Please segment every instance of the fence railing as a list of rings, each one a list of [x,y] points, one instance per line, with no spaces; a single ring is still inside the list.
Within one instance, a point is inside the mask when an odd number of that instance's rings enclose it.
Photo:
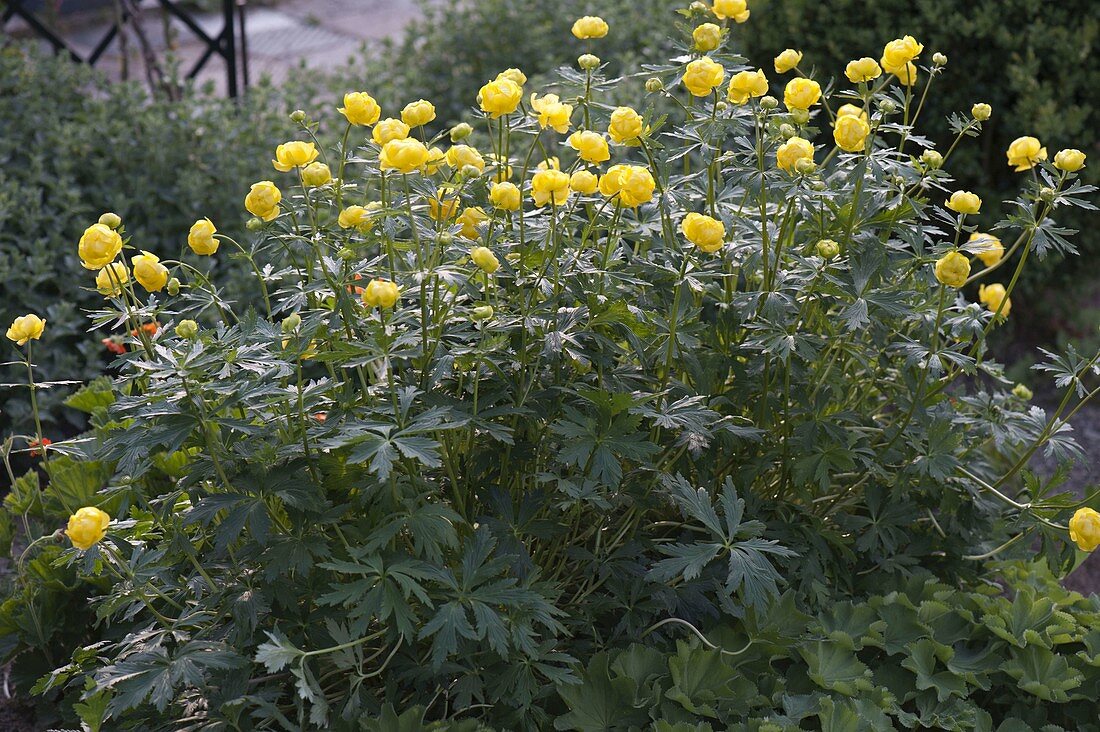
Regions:
[[[221,29],[212,35],[203,28],[193,15],[172,0],[156,0],[152,4],[179,21],[181,25],[205,47],[186,71],[186,79],[194,78],[216,55],[224,61],[226,76],[226,92],[231,97],[238,97],[247,89],[249,82],[248,53],[245,26],[245,7],[248,0],[222,0]],[[77,61],[94,66],[103,59],[111,45],[139,15],[137,0],[115,0],[117,11],[112,22],[106,23],[103,36],[87,51],[82,53],[64,38],[64,33],[52,29],[41,20],[37,9],[43,3],[24,0],[3,0],[3,10],[0,14],[0,31],[4,31],[14,18],[20,18],[34,34],[48,42],[56,53],[64,53]]]

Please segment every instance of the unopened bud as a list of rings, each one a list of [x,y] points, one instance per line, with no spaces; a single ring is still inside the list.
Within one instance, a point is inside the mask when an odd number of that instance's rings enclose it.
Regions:
[[[183,320],[176,326],[175,331],[176,335],[184,339],[191,339],[195,338],[198,332],[198,324],[193,320]]]
[[[808,158],[801,158],[795,163],[795,168],[798,173],[802,175],[806,175],[812,173],[816,170],[817,166],[815,162]]]
[[[828,260],[837,256],[840,250],[839,245],[835,240],[829,239],[823,239],[817,242],[815,249],[817,254],[824,259]]]
[[[805,125],[809,120],[810,115],[808,109],[795,108],[790,110],[789,115],[793,122],[798,125]]]
[[[438,235],[438,242],[442,245],[446,246],[453,243],[453,235],[448,232],[443,232]]]
[[[877,105],[884,115],[892,114],[897,111],[897,103],[890,99],[884,99]]]
[[[1040,199],[1047,203],[1050,203],[1054,201],[1056,195],[1056,191],[1052,188],[1043,186],[1039,192]]]
[[[473,131],[472,127],[467,123],[460,123],[451,128],[450,133],[450,138],[452,142],[457,142],[470,136]]]
[[[933,55],[932,60],[934,65],[941,67],[946,65],[948,60],[946,55],[942,53],[938,52]]]
[[[978,121],[986,121],[991,117],[992,109],[990,105],[986,103],[977,103],[973,105],[971,112],[974,119]]]
[[[1015,396],[1025,401],[1033,399],[1033,392],[1026,385],[1019,383],[1013,388],[1012,393]]]
[[[716,105],[716,110],[719,112],[724,112],[728,107],[728,103],[724,101],[719,101]]]
[[[470,316],[473,321],[483,321],[492,318],[494,314],[494,308],[489,305],[484,305],[473,308]]]
[[[789,139],[797,135],[797,131],[794,126],[788,123],[782,123],[779,128],[779,134],[784,140]]]
[[[646,91],[652,93],[658,92],[664,89],[663,81],[656,77],[651,77],[646,81],[645,86]]]
[[[810,186],[813,191],[817,192],[821,192],[827,190],[827,186],[825,182],[821,180],[814,180]]]
[[[584,70],[593,70],[598,68],[601,62],[600,58],[592,54],[584,54],[577,58],[578,66]]]
[[[356,255],[354,250],[348,247],[342,247],[338,252],[338,256],[341,260],[348,261],[354,259]]]
[[[294,122],[299,124],[303,122],[308,118],[304,110],[298,109],[290,113],[289,118]]]
[[[292,313],[282,321],[281,328],[284,333],[291,333],[297,330],[301,324],[301,316],[297,313]]]
[[[181,285],[180,281],[177,277],[172,277],[167,283],[167,290],[169,295],[174,296],[178,295],[180,291]]]
[[[706,14],[710,11],[709,7],[703,2],[697,0],[689,5],[689,9],[692,13],[697,15]]]
[[[775,97],[770,95],[766,95],[761,98],[759,103],[761,108],[767,110],[773,110],[779,107],[779,100]]]
[[[122,224],[121,219],[116,213],[108,212],[101,215],[98,220],[99,223],[112,229],[116,229]]]
[[[250,218],[246,224],[246,228],[250,231],[258,231],[262,229],[264,225],[264,221],[257,217],[252,217],[254,218]]]
[[[928,170],[936,170],[942,167],[943,161],[943,157],[938,151],[932,150],[926,150],[921,156],[920,160]]]
[[[464,179],[476,178],[481,174],[481,170],[477,167],[473,165],[463,165],[459,170],[460,177]]]

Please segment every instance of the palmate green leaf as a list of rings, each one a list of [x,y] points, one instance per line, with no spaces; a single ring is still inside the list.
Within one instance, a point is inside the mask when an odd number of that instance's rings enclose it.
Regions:
[[[627,730],[635,726],[640,727],[649,723],[649,716],[645,709],[636,707],[632,702],[633,684],[629,679],[621,677],[612,678],[608,670],[609,658],[606,653],[596,653],[581,676],[579,684],[559,685],[557,691],[570,712],[554,719],[554,728],[558,730],[574,730],[578,732],[604,732],[612,730]]]
[[[798,650],[808,667],[808,677],[821,688],[854,697],[873,688],[872,673],[852,652],[836,644],[822,641],[803,644]]]
[[[677,641],[677,654],[668,661],[673,684],[666,693],[666,698],[678,702],[687,712],[712,718],[719,718],[718,708],[746,706],[758,693],[756,686],[741,673],[726,663],[719,651],[704,648],[697,642]]]
[[[857,605],[847,601],[836,603],[823,612],[819,617],[821,628],[829,640],[851,651],[860,650],[866,641],[871,639],[871,635],[880,633],[886,621],[879,619],[874,609],[864,604]]]
[[[1071,698],[1070,692],[1080,686],[1085,677],[1080,672],[1070,666],[1066,658],[1055,654],[1045,648],[1034,645],[1030,645],[1020,650],[1015,651],[1012,658],[1004,667],[1004,672],[1016,680],[1019,688],[1048,702],[1065,703]]]
[[[920,690],[934,690],[939,701],[944,701],[952,695],[963,698],[968,694],[965,681],[949,669],[945,671],[937,671],[938,664],[948,664],[953,656],[951,649],[940,646],[931,639],[925,638],[906,646],[907,656],[901,662],[901,666],[913,672],[916,677],[916,688]],[[944,652],[940,652],[942,648],[946,648]]]

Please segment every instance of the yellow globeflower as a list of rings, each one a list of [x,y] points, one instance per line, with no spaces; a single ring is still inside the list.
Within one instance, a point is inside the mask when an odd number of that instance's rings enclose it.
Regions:
[[[372,138],[376,144],[382,146],[392,140],[406,139],[409,135],[410,127],[400,119],[388,118],[377,123],[372,132]]]
[[[509,68],[499,73],[495,78],[497,80],[506,79],[510,80],[521,87],[527,82],[527,77],[519,68]]]
[[[489,248],[482,246],[476,246],[470,249],[471,259],[476,266],[483,271],[489,274],[495,273],[499,269],[500,265],[499,260]]]
[[[609,26],[603,19],[597,16],[585,16],[576,20],[573,25],[571,31],[574,36],[579,39],[593,39],[605,37],[609,31]]]
[[[344,95],[344,107],[337,110],[344,115],[350,124],[361,126],[373,125],[380,117],[381,109],[375,99],[365,92],[352,92]]]
[[[207,256],[215,254],[219,247],[219,242],[213,235],[218,231],[208,217],[196,221],[189,230],[187,241],[189,246],[195,254]]]
[[[986,233],[975,232],[970,235],[968,242],[972,251],[977,247],[977,257],[988,267],[997,264],[1003,256],[1004,250],[1002,243],[997,237]]]
[[[374,226],[373,212],[381,207],[377,204],[371,204],[370,206],[352,205],[341,211],[338,217],[338,225],[342,228],[355,228],[361,231],[368,231]]]
[[[849,62],[846,66],[845,71],[846,77],[853,83],[867,82],[877,78],[881,75],[882,70],[879,64],[872,57],[864,57]]]
[[[682,231],[687,239],[701,250],[707,253],[714,253],[721,249],[725,238],[725,228],[723,223],[719,220],[709,216],[692,212],[687,214],[682,223]]]
[[[694,29],[692,36],[696,50],[703,52],[708,52],[716,50],[721,45],[722,31],[720,27],[713,23],[704,23]]]
[[[457,223],[461,224],[460,236],[472,240],[476,240],[480,234],[478,227],[489,218],[482,208],[478,207],[467,207],[457,219]]]
[[[129,281],[129,271],[123,262],[112,262],[97,272],[96,281],[97,291],[104,296],[115,297],[121,295],[123,285]]]
[[[817,82],[807,78],[797,77],[787,83],[784,93],[784,102],[789,109],[798,109],[807,110],[818,102],[821,96],[821,88]]]
[[[631,107],[617,107],[611,114],[609,123],[608,132],[613,142],[621,144],[638,144],[638,138],[644,133],[642,116]]]
[[[982,203],[981,198],[972,192],[960,190],[953,192],[946,204],[947,208],[962,214],[975,214],[979,213]]]
[[[600,178],[599,187],[602,194],[608,197],[618,196],[618,201],[625,207],[634,208],[651,200],[656,185],[653,177],[648,168],[632,165],[614,165]]]
[[[923,50],[924,46],[916,41],[912,36],[907,35],[902,38],[891,41],[885,46],[881,60],[881,65],[887,72],[902,77],[907,66],[918,57]]]
[[[455,145],[448,149],[445,159],[448,165],[456,169],[460,169],[465,166],[471,166],[477,169],[479,173],[484,171],[485,166],[485,162],[482,156],[478,150],[471,146],[463,144]]]
[[[708,95],[724,81],[725,73],[724,67],[709,57],[704,56],[689,63],[686,67],[682,82],[691,94],[697,97],[703,97]]]
[[[1036,137],[1024,136],[1018,138],[1011,143],[1006,153],[1008,165],[1014,167],[1015,171],[1020,172],[1033,168],[1038,162],[1047,159],[1047,150]]]
[[[494,182],[502,182],[510,180],[513,175],[513,169],[507,158],[490,152],[487,157],[494,169],[492,178]]]
[[[160,262],[159,257],[143,249],[141,254],[131,258],[134,278],[144,288],[150,292],[155,292],[164,288],[169,278],[169,270]]]
[[[538,163],[537,170],[561,170],[560,159],[556,156],[552,156]]]
[[[782,74],[795,68],[799,65],[803,57],[802,53],[794,49],[788,48],[774,58],[774,68],[777,73]]]
[[[861,118],[864,122],[868,122],[868,116],[866,111],[862,108],[854,104],[846,103],[837,110],[836,115],[839,118],[845,116],[853,116]]]
[[[587,170],[576,170],[571,176],[569,183],[571,189],[582,195],[588,195],[594,193],[598,188],[598,177],[593,173]]]
[[[279,145],[276,150],[275,158],[272,162],[275,169],[281,172],[288,172],[294,168],[307,165],[317,158],[318,152],[314,143],[301,141],[292,141]]]
[[[6,337],[20,346],[24,345],[30,340],[39,340],[43,333],[46,321],[35,314],[29,314],[15,318],[12,324],[6,332]]]
[[[397,303],[400,294],[398,286],[393,282],[382,278],[378,278],[371,281],[363,291],[362,300],[368,307],[392,308]]]
[[[991,117],[992,111],[991,105],[984,103],[977,103],[972,106],[972,115],[976,121],[986,121]]]
[[[536,112],[540,128],[544,129],[550,127],[560,134],[564,134],[569,129],[573,106],[568,104],[562,103],[557,94],[548,94],[540,97],[533,92],[530,99],[532,109]]]
[[[733,75],[728,86],[727,95],[728,101],[735,104],[744,104],[751,98],[758,98],[768,93],[768,81],[762,69],[753,71],[743,71]]]
[[[532,196],[536,205],[542,207],[548,202],[555,206],[563,205],[568,199],[571,192],[569,186],[569,176],[557,169],[549,168],[535,173],[532,179]]]
[[[806,159],[813,161],[814,147],[808,140],[797,136],[789,139],[777,149],[777,163],[778,167],[789,173],[793,173],[799,160]]]
[[[606,161],[610,158],[609,146],[605,138],[597,132],[585,130],[574,132],[567,140],[570,147],[577,151],[580,158],[589,163],[597,164]]]
[[[493,119],[514,112],[518,107],[522,99],[522,89],[520,85],[508,78],[498,78],[482,86],[479,93],[479,102],[481,109]]]
[[[517,185],[510,182],[505,181],[495,183],[491,188],[489,194],[489,200],[498,209],[510,211],[516,211],[520,209],[521,205],[521,192]]]
[[[96,270],[105,266],[116,258],[121,250],[123,245],[122,239],[118,232],[101,223],[97,223],[88,227],[80,238],[78,246],[78,253],[83,265],[87,269]]]
[[[735,18],[748,12],[746,0],[714,0],[712,11],[718,19]]]
[[[867,138],[870,132],[870,128],[866,120],[860,115],[845,114],[847,115],[838,115],[835,122],[833,135],[836,143],[839,148],[848,152],[862,152],[865,148]]]
[[[893,72],[903,86],[914,86],[918,80],[918,70],[915,64],[908,63],[896,72]]]
[[[1075,542],[1082,551],[1090,552],[1100,546],[1100,513],[1091,508],[1084,507],[1077,510],[1069,522],[1069,538]]]
[[[1061,150],[1055,155],[1054,162],[1055,167],[1066,172],[1077,172],[1085,166],[1086,154],[1077,149],[1071,148]]]
[[[421,141],[409,138],[391,140],[383,145],[378,159],[382,170],[394,169],[406,174],[411,173],[423,167],[427,163],[429,156],[428,150]]]
[[[265,221],[271,221],[279,215],[279,204],[281,200],[281,191],[270,181],[261,181],[252,185],[244,203],[246,210]]]
[[[328,166],[324,163],[316,161],[302,169],[302,180],[305,186],[310,187],[318,187],[331,182],[332,178],[331,172]]]
[[[1011,300],[1007,295],[1005,287],[998,283],[979,286],[979,301],[983,303],[990,312],[996,313],[999,311],[1000,317],[1007,317],[1011,309]]]
[[[969,276],[971,270],[969,258],[957,251],[952,251],[941,258],[935,263],[934,273],[937,280],[944,285],[956,288],[962,287]]]
[[[442,149],[437,146],[432,146],[429,151],[428,158],[425,165],[425,173],[429,175],[434,175],[445,161],[446,157]]]
[[[428,124],[436,118],[436,110],[433,104],[426,100],[421,99],[406,105],[401,112],[401,118],[404,123],[410,127],[418,127]]]
[[[88,550],[104,538],[111,519],[107,513],[95,507],[81,507],[75,514],[70,516],[65,533],[75,548],[82,550]]]

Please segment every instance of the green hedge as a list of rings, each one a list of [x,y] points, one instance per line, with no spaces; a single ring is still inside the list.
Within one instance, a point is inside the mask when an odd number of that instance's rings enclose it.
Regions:
[[[0,48],[0,242],[0,323],[33,310],[47,318],[55,346],[36,353],[42,380],[86,380],[102,373],[110,358],[100,341],[104,334],[88,333],[81,310],[98,306],[103,298],[87,288],[90,278],[75,255],[80,234],[105,211],[115,211],[125,220],[142,222],[133,243],[162,257],[176,258],[197,215],[209,215],[226,234],[239,234],[246,218],[240,204],[250,182],[271,172],[265,162],[275,141],[289,134],[289,122],[275,93],[261,85],[243,106],[191,89],[179,103],[151,97],[137,84],[113,84],[89,68],[15,44]],[[0,433],[30,433],[31,420],[24,390],[4,390],[0,392]],[[44,427],[48,433],[71,434],[80,415],[59,405],[67,390],[55,388],[44,393]],[[1,367],[0,382],[19,382],[25,374],[17,367]]]

